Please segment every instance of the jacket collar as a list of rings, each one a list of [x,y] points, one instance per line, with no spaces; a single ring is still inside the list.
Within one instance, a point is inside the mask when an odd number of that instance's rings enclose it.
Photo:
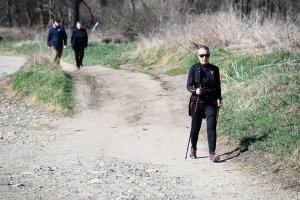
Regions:
[[[55,26],[57,25],[53,24],[53,28],[58,28],[62,29],[62,28],[61,24],[60,26]]]

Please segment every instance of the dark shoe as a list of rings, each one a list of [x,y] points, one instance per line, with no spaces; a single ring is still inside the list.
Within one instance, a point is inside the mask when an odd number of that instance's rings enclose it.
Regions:
[[[216,162],[220,160],[220,156],[214,152],[210,153],[210,159],[212,162]]]
[[[195,159],[197,158],[196,151],[195,149],[191,149],[190,158]]]

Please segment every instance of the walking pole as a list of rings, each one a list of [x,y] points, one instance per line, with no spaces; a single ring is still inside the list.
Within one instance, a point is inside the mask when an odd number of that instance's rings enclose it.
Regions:
[[[188,143],[186,152],[185,161],[187,158],[187,156],[189,145],[191,138],[192,129],[194,121],[194,117],[197,110],[199,98],[200,95],[198,95],[196,101],[196,103],[193,116],[192,118],[191,129]]]
[[[220,107],[218,107],[216,117],[216,121],[218,121],[219,113]]]

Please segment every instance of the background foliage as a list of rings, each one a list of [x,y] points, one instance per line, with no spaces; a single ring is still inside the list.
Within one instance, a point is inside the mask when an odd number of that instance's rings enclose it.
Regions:
[[[62,19],[62,24],[70,31],[75,25],[78,20],[82,20],[86,27],[92,28],[95,23],[99,22],[98,32],[101,32],[102,40],[108,42],[119,42],[134,41],[143,37],[165,32],[171,26],[179,26],[195,20],[201,15],[206,14],[213,14],[219,12],[234,12],[236,17],[241,20],[254,22],[254,20],[261,25],[269,20],[282,21],[287,21],[298,24],[300,20],[299,16],[300,4],[299,0],[209,0],[173,0],[171,1],[161,0],[64,0],[0,0],[0,26],[9,28],[18,27],[25,36],[28,28],[38,30],[49,28],[52,24],[54,18],[59,17]],[[251,23],[241,25],[237,24],[236,28],[247,28]],[[197,41],[191,41],[198,45]]]

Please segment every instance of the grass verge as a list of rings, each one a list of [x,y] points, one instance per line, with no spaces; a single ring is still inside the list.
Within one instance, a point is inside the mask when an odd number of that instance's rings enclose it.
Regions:
[[[85,51],[85,56],[83,61],[85,66],[103,65],[114,69],[121,69],[119,66],[125,63],[129,60],[128,55],[128,54],[136,48],[136,44],[105,44],[94,42],[90,42],[88,47]],[[73,49],[69,48],[63,52],[63,58],[66,58],[67,60],[75,65],[75,59]]]
[[[223,96],[225,103],[221,110],[221,117],[219,123],[219,132],[223,135],[228,136],[230,140],[238,144],[243,151],[251,152],[247,159],[255,165],[269,171],[279,177],[283,177],[288,183],[293,177],[299,180],[300,176],[300,90],[300,55],[297,53],[292,53],[284,51],[276,51],[268,54],[253,56],[248,55],[235,57],[232,61],[232,66],[226,66],[228,68],[223,75],[223,88],[226,88]],[[249,160],[249,156],[253,158]]]
[[[52,111],[68,115],[72,113],[76,103],[74,95],[74,91],[73,82],[70,77],[59,68],[52,65],[47,62],[39,62],[41,63],[31,64],[27,69],[20,73],[13,79],[12,84],[14,90],[45,105]]]
[[[88,47],[85,51],[85,56],[83,62],[84,66],[104,65],[111,68],[116,69],[120,69],[120,65],[125,63],[129,61],[129,53],[136,49],[136,43],[128,44],[105,44],[94,42],[90,42]],[[27,55],[40,54],[47,55],[51,55],[52,52],[46,48],[46,42],[17,41],[11,41],[5,40],[7,41],[1,41],[0,46],[0,53],[7,54]],[[74,52],[70,46],[63,50],[62,59],[75,65],[75,57]]]

